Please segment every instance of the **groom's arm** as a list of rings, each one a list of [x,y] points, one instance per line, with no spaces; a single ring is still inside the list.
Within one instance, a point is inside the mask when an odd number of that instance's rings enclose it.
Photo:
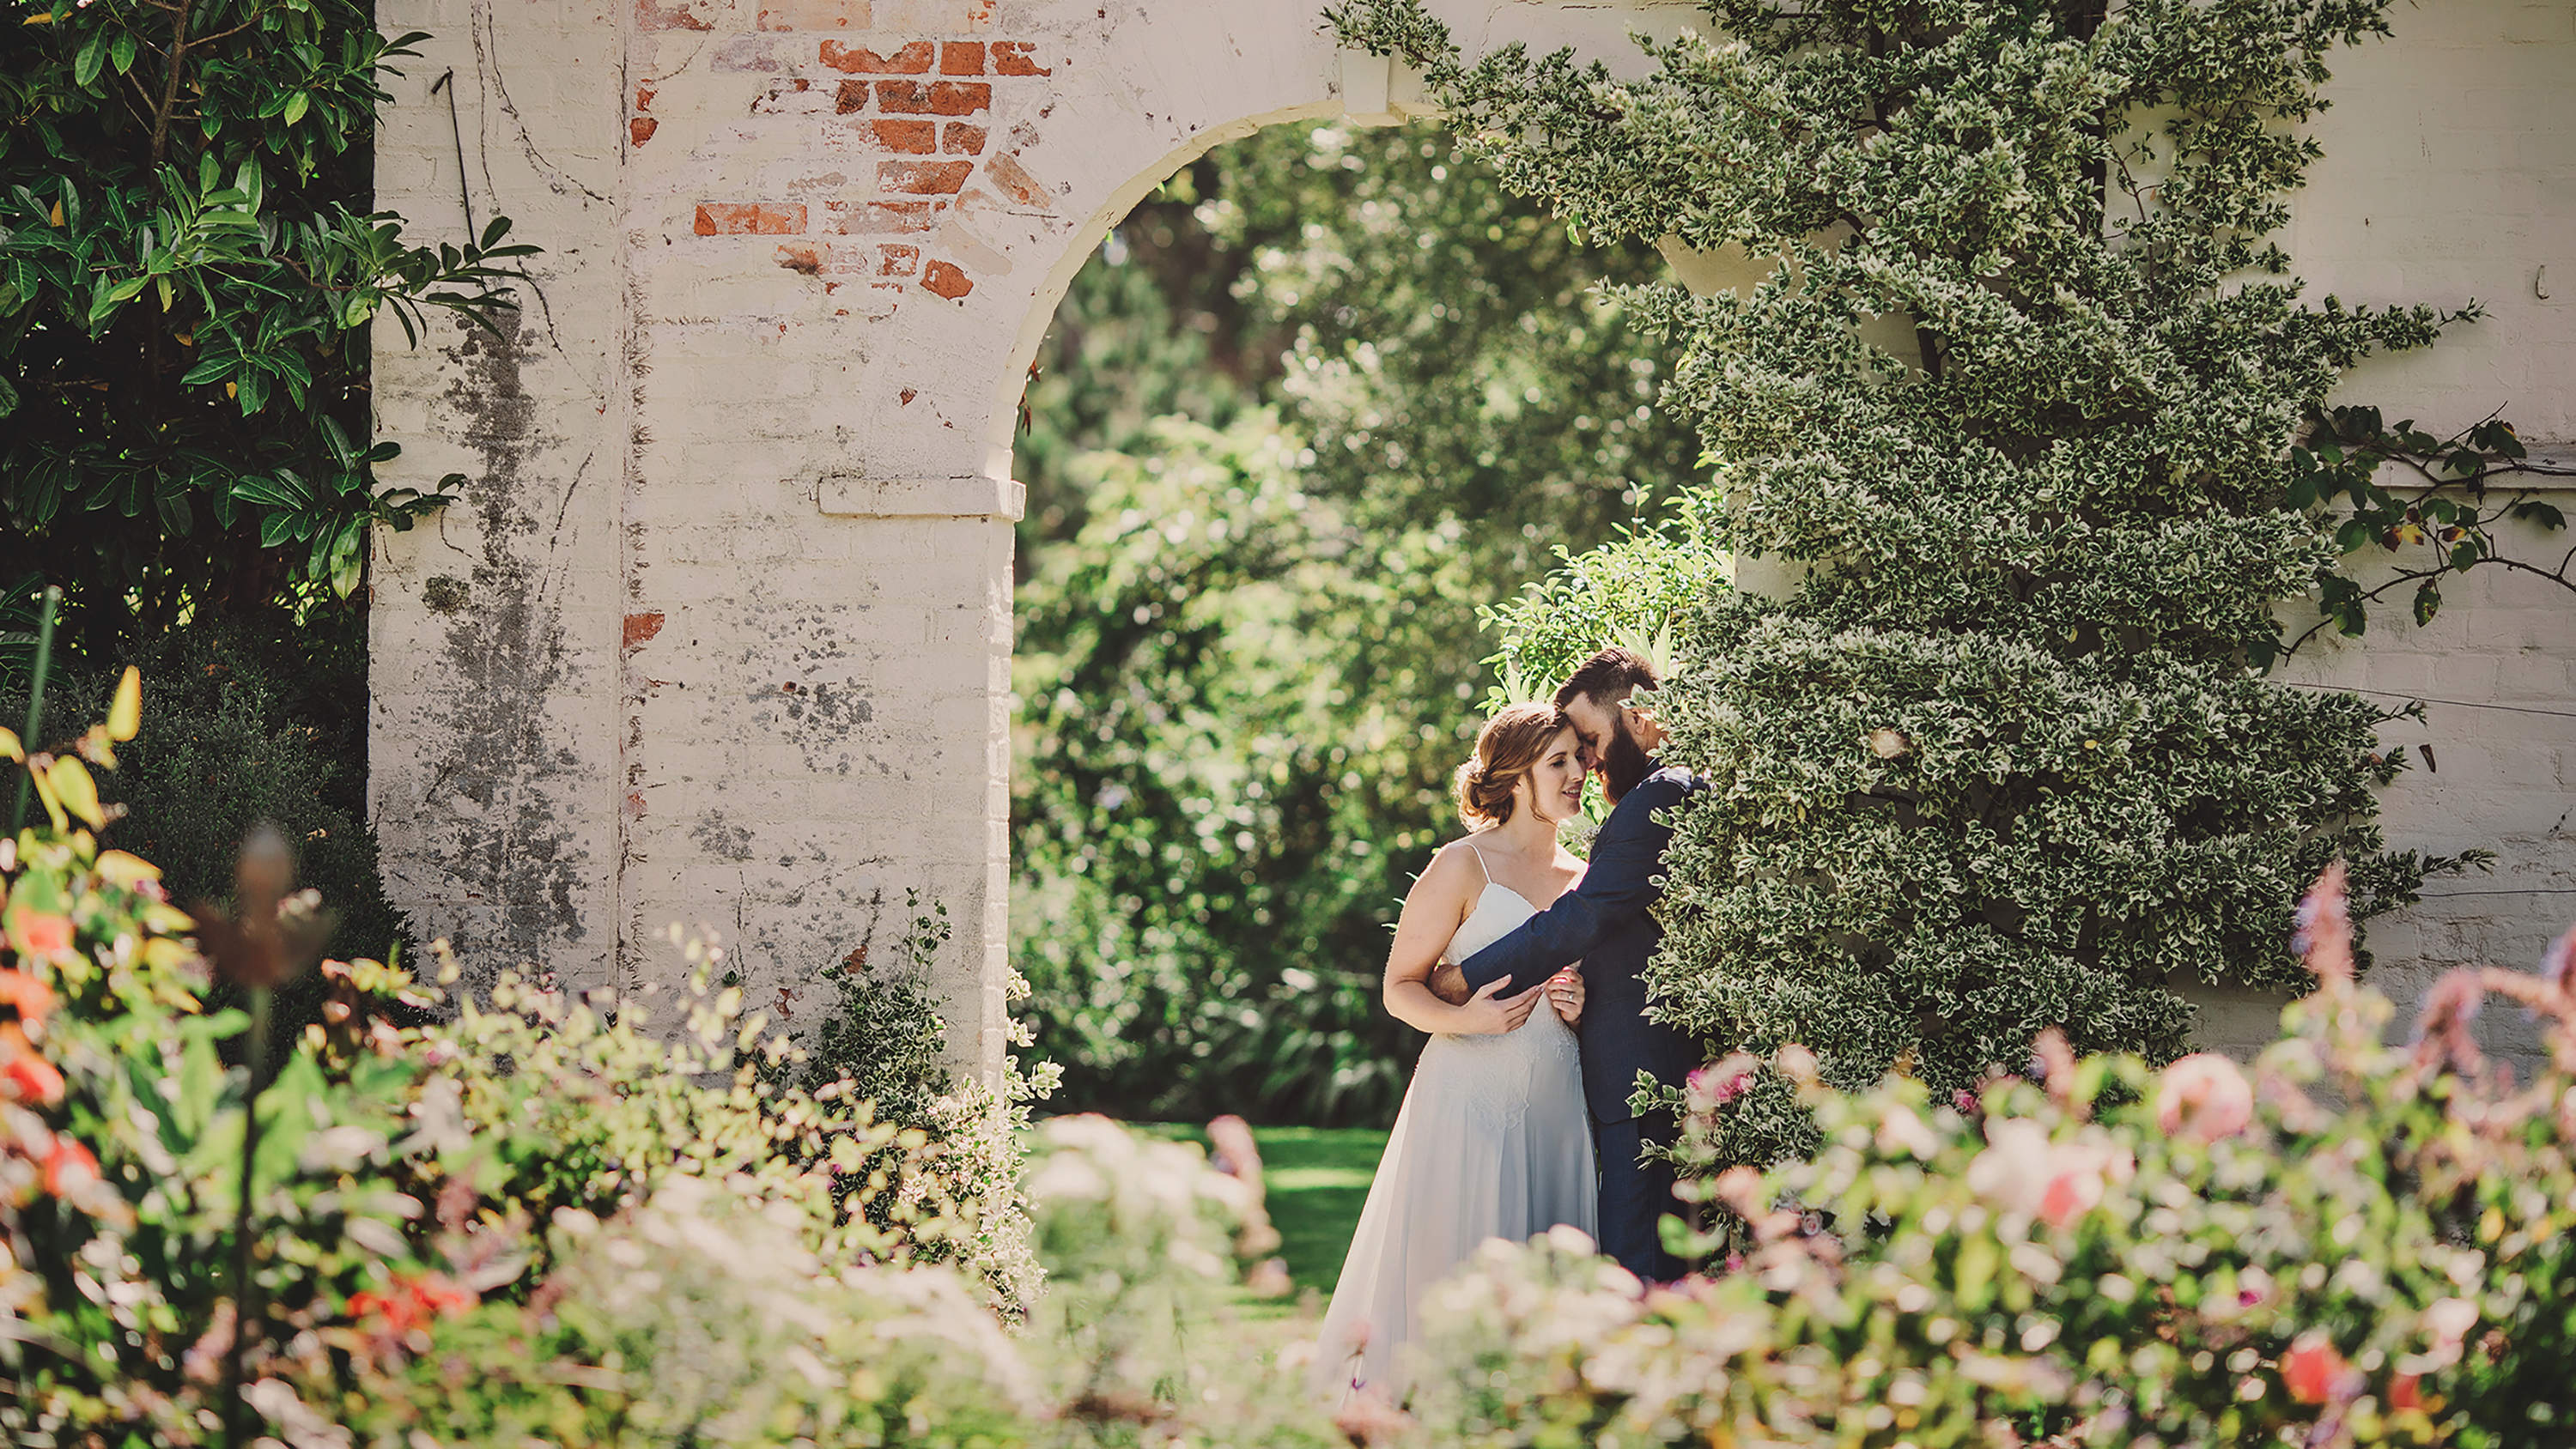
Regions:
[[[1508,976],[1512,981],[1505,994],[1527,989],[1583,957],[1616,927],[1648,909],[1661,892],[1654,882],[1673,829],[1655,816],[1684,797],[1684,786],[1670,779],[1653,778],[1640,783],[1618,806],[1596,836],[1584,880],[1556,902],[1462,964],[1461,971],[1471,991]]]

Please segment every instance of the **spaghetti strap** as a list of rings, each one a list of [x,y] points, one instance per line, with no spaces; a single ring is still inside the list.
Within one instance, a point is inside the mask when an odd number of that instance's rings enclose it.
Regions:
[[[1489,865],[1471,836],[1462,837],[1462,843],[1467,844],[1479,863],[1480,870],[1488,884],[1493,881]]]

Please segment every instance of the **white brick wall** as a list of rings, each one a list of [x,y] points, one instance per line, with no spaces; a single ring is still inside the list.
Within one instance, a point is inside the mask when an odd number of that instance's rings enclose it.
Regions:
[[[989,1070],[998,1061],[1004,960],[1011,439],[1024,372],[1072,275],[1140,196],[1205,147],[1275,121],[1402,108],[1404,78],[1329,47],[1313,0],[385,0],[384,27],[432,31],[380,129],[379,196],[429,234],[462,235],[459,152],[433,81],[453,67],[471,204],[547,248],[511,347],[446,332],[418,351],[378,338],[378,430],[407,448],[390,477],[424,486],[452,469],[473,478],[464,502],[425,528],[377,542],[373,798],[395,897],[482,968],[538,959],[576,985],[671,969],[654,940],[669,921],[704,923],[738,945],[761,1001],[794,1017],[797,987],[828,961],[899,931],[906,887],[946,904],[959,934],[940,970],[960,1058]],[[2395,14],[2404,50],[2349,59],[2293,243],[2309,276],[2357,301],[2486,299],[2495,317],[2459,346],[2368,370],[2355,392],[2447,420],[2505,403],[2538,437],[2569,437],[2567,315],[2522,282],[2570,232],[2567,71],[2576,37],[2562,7],[2461,0]],[[2566,793],[2572,740],[2542,716],[2434,714],[2442,769],[2391,794],[2392,833],[2403,843],[2494,843],[2509,859],[2495,883],[2576,884],[2537,793]],[[2438,630],[2316,665],[2391,688],[2491,648],[2497,697],[2570,691],[2555,602],[2460,592]],[[1574,43],[1633,71],[1629,27],[1671,33],[1696,13],[1685,0],[1441,0],[1467,45]],[[2527,952],[2547,918],[2522,897],[2460,897],[2380,936],[2385,958]]]

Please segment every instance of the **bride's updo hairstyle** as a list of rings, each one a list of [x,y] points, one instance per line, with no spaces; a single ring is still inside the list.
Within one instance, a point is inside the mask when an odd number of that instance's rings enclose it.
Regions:
[[[1474,757],[1457,767],[1452,788],[1463,817],[1471,827],[1500,825],[1508,821],[1514,809],[1513,788],[1535,766],[1550,741],[1570,724],[1566,716],[1551,703],[1533,702],[1510,705],[1493,716],[1480,731]]]

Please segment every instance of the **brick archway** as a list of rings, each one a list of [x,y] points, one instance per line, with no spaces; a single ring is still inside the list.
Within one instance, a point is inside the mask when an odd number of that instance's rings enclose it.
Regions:
[[[480,969],[536,960],[574,987],[633,981],[671,959],[652,944],[668,922],[708,922],[734,944],[761,1004],[794,1017],[796,982],[900,924],[907,888],[946,905],[958,935],[938,969],[959,1058],[989,1071],[1003,1044],[1013,421],[1027,363],[1076,269],[1141,195],[1203,149],[1267,123],[1306,117],[1386,118],[1405,107],[1401,76],[1333,49],[1310,0],[385,0],[384,27],[431,32],[378,131],[378,196],[423,235],[452,238],[500,213],[544,248],[511,339],[451,333],[414,352],[389,324],[376,347],[377,432],[407,448],[386,481],[429,488],[451,470],[469,477],[461,503],[413,533],[378,535],[373,563],[371,797],[393,898]],[[2564,459],[2576,441],[2576,324],[2563,299],[2576,271],[2554,248],[2576,231],[2576,129],[2575,36],[2522,0],[2467,0],[2393,15],[2400,39],[2338,58],[2337,106],[2314,123],[2325,150],[2284,239],[2313,293],[2369,305],[2486,299],[2488,318],[2425,354],[2374,363],[2353,379],[2359,397],[2448,428],[2507,404],[2532,445]],[[2309,661],[2300,678],[2436,697],[2442,767],[2387,798],[2391,838],[2440,850],[2497,845],[2519,886],[2429,904],[2382,936],[2383,957],[2425,976],[2450,963],[2531,960],[2554,931],[2574,851],[2561,798],[2576,782],[2559,724],[2570,663],[2563,603],[2490,578],[2455,590],[2433,627]],[[1673,33],[1699,16],[1694,0],[1431,0],[1473,52],[1519,38],[1636,65],[1629,29]],[[1729,281],[1723,259],[1674,257],[1694,287]]]
[[[481,968],[541,960],[569,985],[628,983],[657,968],[654,941],[671,921],[709,923],[735,946],[759,1001],[792,1017],[815,970],[900,924],[908,889],[945,905],[958,934],[939,970],[959,1057],[987,1069],[999,1061],[1004,972],[1013,425],[1027,367],[1074,272],[1140,197],[1202,151],[1268,123],[1332,116],[1389,121],[1410,107],[1387,61],[1335,51],[1314,0],[564,0],[527,7],[475,0],[389,0],[385,26],[433,32],[379,133],[379,197],[433,235],[504,213],[546,250],[509,343],[459,334],[415,352],[390,335],[378,352],[379,424],[424,486],[453,469],[471,478],[462,503],[424,530],[379,538],[374,564],[374,797],[395,898]],[[1671,32],[1695,13],[1688,0],[1441,5],[1469,44],[1572,44],[1632,65],[1631,26]]]

